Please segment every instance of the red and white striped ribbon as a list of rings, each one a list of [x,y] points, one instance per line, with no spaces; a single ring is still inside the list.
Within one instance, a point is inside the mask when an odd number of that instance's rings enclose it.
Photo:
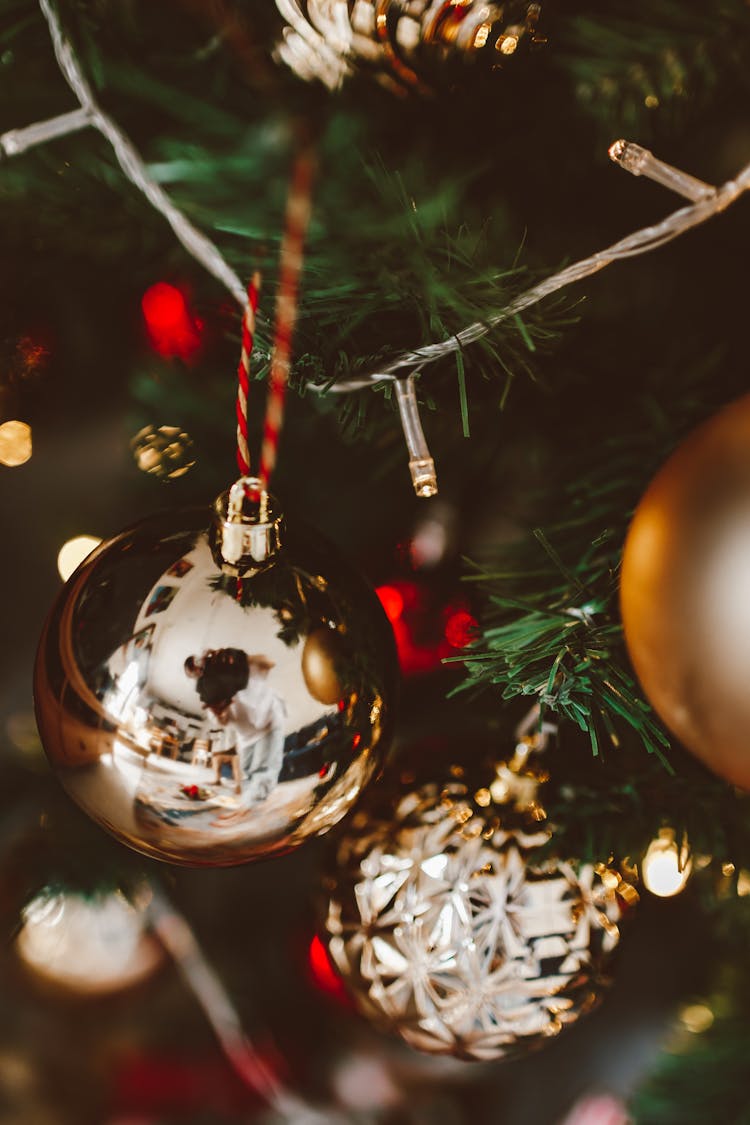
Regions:
[[[281,246],[279,284],[276,305],[276,323],[263,436],[258,475],[265,490],[276,463],[279,439],[283,421],[285,400],[289,376],[292,339],[297,316],[299,285],[302,270],[304,246],[311,210],[311,193],[315,164],[312,146],[305,146],[300,151],[295,162],[288,196],[284,233]]]
[[[238,369],[238,388],[236,404],[237,430],[237,463],[241,476],[248,476],[250,472],[250,457],[248,439],[248,404],[250,359],[252,351],[260,285],[260,274],[256,272],[253,276],[247,290],[247,301],[242,323],[242,338],[241,353]]]

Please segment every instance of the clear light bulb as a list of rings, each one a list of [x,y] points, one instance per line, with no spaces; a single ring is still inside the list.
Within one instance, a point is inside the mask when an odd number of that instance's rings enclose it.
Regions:
[[[667,828],[660,830],[658,837],[651,842],[643,859],[641,868],[643,883],[650,892],[658,897],[671,897],[679,893],[685,888],[692,872],[692,860],[686,838],[679,848],[676,842],[674,830]]]

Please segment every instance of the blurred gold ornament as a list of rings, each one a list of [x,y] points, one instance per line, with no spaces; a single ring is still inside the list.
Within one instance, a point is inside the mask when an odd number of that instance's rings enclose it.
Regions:
[[[400,91],[410,88],[426,88],[447,82],[453,62],[481,61],[489,70],[497,67],[514,54],[523,41],[538,42],[537,26],[541,10],[540,3],[518,0],[502,3],[491,0],[277,0],[277,6],[286,23],[276,56],[305,80],[317,79],[336,90],[356,69],[367,69],[382,83]]]
[[[678,846],[673,828],[663,828],[649,846],[642,862],[641,871],[644,886],[657,897],[671,897],[681,892],[686,886],[692,873],[693,863],[686,839]]]
[[[535,780],[514,762],[502,766],[506,787],[502,802],[494,801],[491,775],[472,787],[449,770],[441,780],[419,786],[406,780],[388,802],[376,794],[350,821],[333,856],[326,926],[328,950],[360,1008],[377,1023],[397,1032],[407,1043],[426,1052],[482,1060],[514,1056],[555,1035],[595,1005],[606,985],[611,952],[619,942],[619,876],[604,866],[585,864],[556,855],[549,847],[550,828],[541,823]]]
[[[148,425],[139,431],[130,442],[136,464],[142,471],[164,479],[176,479],[183,476],[194,466],[193,443],[189,435],[176,426],[160,426]]]
[[[10,467],[17,467],[27,462],[32,454],[32,441],[31,428],[27,423],[17,420],[9,420],[0,424],[0,464]]]
[[[688,437],[656,475],[638,506],[625,543],[621,580],[621,609],[626,642],[634,668],[649,700],[672,733],[713,771],[737,786],[750,790],[750,496],[750,396],[745,396],[721,411]]]

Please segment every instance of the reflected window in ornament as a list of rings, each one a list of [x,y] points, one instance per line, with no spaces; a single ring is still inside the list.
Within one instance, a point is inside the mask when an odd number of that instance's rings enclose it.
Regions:
[[[0,464],[10,467],[17,467],[27,462],[32,454],[32,441],[31,428],[27,423],[17,420],[7,420],[0,425]]]
[[[651,842],[642,862],[642,876],[644,884],[649,891],[658,897],[671,897],[681,892],[686,886],[692,872],[692,860],[686,840],[679,849],[675,839],[674,829],[666,828],[661,830],[658,837]]]
[[[67,541],[61,548],[57,557],[57,564],[59,575],[66,582],[82,563],[102,541],[99,537],[84,534],[75,537]]]
[[[136,466],[142,471],[164,480],[173,480],[184,476],[195,464],[193,453],[193,442],[189,435],[179,427],[163,425],[162,426],[148,425],[139,431],[130,442]]]

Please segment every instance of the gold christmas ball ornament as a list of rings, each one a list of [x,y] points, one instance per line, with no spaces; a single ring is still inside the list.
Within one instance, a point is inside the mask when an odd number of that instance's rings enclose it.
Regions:
[[[625,543],[621,580],[621,609],[626,642],[635,671],[650,702],[672,733],[708,767],[732,784],[750,790],[750,510],[750,395],[727,406],[688,437],[656,475],[638,506]]]
[[[175,863],[221,867],[288,850],[309,836],[325,832],[344,815],[381,764],[390,732],[397,668],[391,628],[373,591],[333,548],[312,533],[285,524],[273,500],[259,490],[259,481],[243,480],[217,501],[212,520],[205,510],[183,511],[149,518],[100,546],[82,563],[64,587],[45,625],[37,657],[34,688],[37,719],[46,753],[69,794],[97,822],[138,851]]]
[[[387,808],[356,811],[334,854],[324,935],[329,952],[360,1009],[374,1022],[399,1034],[409,1045],[432,1054],[447,1054],[469,1060],[493,1060],[521,1054],[572,1024],[597,1003],[607,982],[610,957],[619,940],[619,875],[601,865],[594,867],[540,852],[550,839],[533,779],[503,764],[477,789],[447,772],[445,781],[422,785],[403,783]]]
[[[516,0],[501,3],[476,0],[277,0],[277,6],[286,23],[276,51],[277,58],[306,80],[318,80],[335,90],[357,70],[366,70],[380,82],[400,92],[410,89],[428,89],[456,78],[456,63],[478,62],[488,69],[498,68],[527,43],[540,42],[537,27],[541,12],[540,3]]]

